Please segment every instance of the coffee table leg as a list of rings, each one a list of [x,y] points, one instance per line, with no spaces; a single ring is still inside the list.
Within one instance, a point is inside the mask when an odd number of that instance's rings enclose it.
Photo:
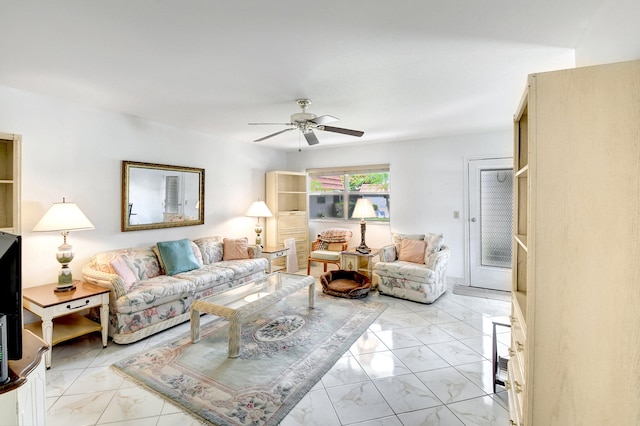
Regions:
[[[192,308],[190,312],[191,339],[192,343],[197,343],[200,339],[200,312],[197,310]]]
[[[240,339],[241,323],[239,319],[235,316],[230,319],[229,330],[228,355],[229,358],[238,358],[240,351]]]
[[[314,308],[315,300],[315,282],[311,284],[310,283],[309,288],[308,303],[310,308]]]

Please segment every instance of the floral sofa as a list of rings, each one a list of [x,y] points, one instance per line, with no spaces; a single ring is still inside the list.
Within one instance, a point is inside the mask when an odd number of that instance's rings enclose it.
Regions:
[[[267,259],[261,257],[260,247],[249,246],[246,239],[229,239],[221,237],[207,237],[190,241],[160,242],[153,247],[120,249],[96,254],[82,270],[84,280],[110,289],[109,314],[109,334],[117,344],[131,343],[173,326],[189,320],[191,303],[196,300],[263,276],[268,264]]]
[[[447,287],[445,270],[450,256],[450,250],[443,244],[444,240],[442,234],[397,234],[392,234],[394,244],[383,247],[380,251],[380,261],[375,266],[375,273],[378,277],[378,289],[379,293],[428,304],[432,303],[445,292]]]

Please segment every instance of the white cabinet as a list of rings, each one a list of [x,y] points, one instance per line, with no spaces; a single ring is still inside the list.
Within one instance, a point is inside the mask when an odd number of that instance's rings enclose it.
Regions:
[[[515,116],[514,185],[515,192],[513,241],[512,336],[510,352],[508,387],[512,425],[637,425],[640,420],[640,286],[640,70],[640,61],[633,61],[529,75],[527,91]]]
[[[0,133],[0,231],[16,234],[21,234],[20,223],[20,175],[21,153],[21,137],[17,135],[5,133]]]
[[[283,171],[272,171],[266,173],[266,203],[273,215],[272,219],[267,217],[266,225],[266,245],[272,247],[279,248],[284,246],[284,240],[291,238],[295,239],[296,247],[296,253],[291,253],[287,255],[297,255],[298,265],[306,265],[309,252],[309,243],[307,181],[306,173]]]
[[[46,424],[46,401],[45,397],[46,381],[44,354],[47,348],[46,344],[26,329],[23,333],[23,358],[18,361],[9,361],[11,379],[9,383],[0,387],[0,412],[2,416],[0,420],[1,424],[24,426],[31,426],[35,425],[42,426]]]

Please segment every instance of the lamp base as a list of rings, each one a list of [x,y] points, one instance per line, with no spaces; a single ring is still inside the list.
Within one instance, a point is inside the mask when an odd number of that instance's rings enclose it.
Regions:
[[[75,284],[71,284],[70,286],[65,287],[57,286],[54,290],[54,292],[67,292],[72,291],[76,289],[76,285]]]
[[[355,249],[355,250],[360,253],[364,254],[368,254],[372,251],[371,250],[369,247],[365,246],[360,246]]]

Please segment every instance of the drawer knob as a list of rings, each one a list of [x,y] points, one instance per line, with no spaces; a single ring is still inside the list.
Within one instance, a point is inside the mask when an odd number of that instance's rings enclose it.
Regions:
[[[513,324],[517,322],[517,319],[513,316],[509,316],[510,322]]]
[[[522,352],[524,350],[524,346],[521,342],[517,341],[515,342],[517,351]]]
[[[516,381],[514,382],[515,384],[515,389],[516,393],[521,393],[522,391],[522,387],[520,383]]]
[[[515,356],[515,352],[512,348],[508,348],[508,352],[510,356],[510,357],[514,357]]]

